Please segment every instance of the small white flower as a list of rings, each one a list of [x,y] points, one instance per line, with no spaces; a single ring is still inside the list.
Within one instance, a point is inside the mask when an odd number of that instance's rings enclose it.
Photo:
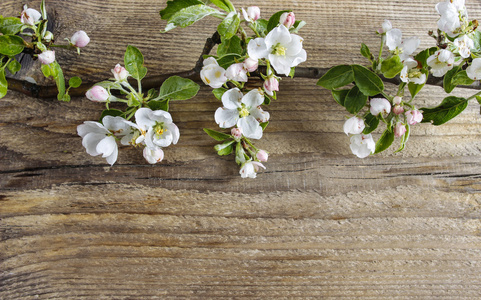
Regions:
[[[142,135],[137,138],[136,143],[139,144],[144,142],[147,147],[154,149],[157,147],[166,147],[172,144],[177,144],[180,134],[178,127],[173,123],[170,113],[162,110],[157,110],[153,111],[149,108],[141,108],[136,111],[135,116],[136,123],[140,130]]]
[[[403,136],[406,132],[406,126],[400,122],[397,122],[394,128],[394,133],[395,137],[399,137]]]
[[[467,23],[467,13],[465,7],[465,0],[447,0],[444,2],[440,2],[436,4],[436,11],[440,14],[440,18],[437,23],[440,30],[443,31],[450,36],[453,37],[460,33],[463,24]]]
[[[55,60],[55,52],[51,50],[47,50],[38,55],[39,62],[40,61],[42,64],[47,65],[53,63]]]
[[[389,30],[386,34],[386,44],[391,52],[398,54],[402,62],[406,60],[415,52],[418,47],[420,43],[420,39],[416,37],[412,37],[402,40],[402,31],[396,28],[395,29]]]
[[[263,131],[259,123],[267,122],[270,116],[268,112],[263,111],[260,107],[264,100],[264,97],[262,91],[256,90],[252,90],[243,96],[242,92],[237,88],[233,88],[223,94],[222,99],[223,107],[218,108],[215,113],[215,122],[222,128],[230,128],[236,125],[242,132],[245,137],[255,139],[261,139]]]
[[[32,26],[37,22],[39,21],[41,17],[41,13],[34,9],[26,7],[28,6],[26,5],[24,5],[21,15],[20,19],[22,23],[28,25]]]
[[[381,28],[376,32],[380,34],[386,33],[392,29],[392,25],[390,21],[388,20],[384,20],[384,23],[383,21]]]
[[[401,45],[402,39],[402,31],[399,29],[395,28],[386,32],[386,39],[385,43],[387,47],[388,47],[390,51],[393,51]]]
[[[386,115],[390,113],[391,109],[391,105],[389,101],[387,99],[383,98],[372,98],[370,101],[370,113],[374,116],[378,116],[379,114]]]
[[[226,74],[226,70],[218,65],[217,61],[212,57],[208,57],[210,58],[205,59],[203,63],[204,66],[200,72],[200,76],[203,82],[213,88],[220,88],[227,80]]]
[[[468,77],[473,80],[480,80],[481,78],[481,58],[475,58],[469,66],[467,67],[466,72]]]
[[[406,120],[409,125],[414,125],[422,121],[423,117],[422,112],[416,109],[415,110],[411,110],[406,112],[405,114]]]
[[[163,160],[164,156],[164,152],[163,151],[160,147],[156,147],[152,148],[147,146],[143,149],[143,155],[147,162],[151,164],[154,164]]]
[[[275,76],[269,76],[264,82],[263,86],[264,90],[268,95],[272,96],[274,91],[279,91],[279,82]]]
[[[86,92],[86,97],[90,100],[96,102],[105,102],[109,99],[110,95],[108,91],[104,88],[100,86],[96,85],[97,86],[94,86]]]
[[[102,120],[102,124],[98,122],[90,121],[86,121],[77,127],[78,135],[82,137],[82,144],[89,155],[96,156],[101,154],[103,158],[105,158],[110,165],[113,165],[117,159],[118,153],[118,148],[115,137],[121,137],[130,133],[134,124],[120,117],[105,116]]]
[[[365,134],[356,134],[358,135],[353,135],[350,140],[351,143],[350,146],[352,153],[359,157],[360,158],[364,158],[368,156],[375,151],[375,143],[371,135],[372,134],[363,135]]]
[[[244,19],[248,22],[254,22],[258,19],[260,18],[260,8],[256,6],[252,6],[247,8],[247,12],[243,7],[242,10],[241,8]]]
[[[471,53],[471,49],[475,48],[474,47],[474,41],[466,35],[464,35],[460,38],[456,38],[454,41],[454,45],[458,48],[458,51],[461,57],[466,58],[470,57]]]
[[[404,82],[408,83],[411,82],[418,85],[423,84],[425,83],[427,79],[426,74],[422,73],[417,67],[418,66],[418,62],[413,59],[409,58],[403,62],[404,66],[402,70],[400,75],[400,79]]]
[[[269,32],[265,38],[257,38],[250,41],[248,45],[248,56],[254,59],[260,59],[264,58],[268,59],[277,73],[288,76],[292,67],[294,67],[305,61],[307,57],[306,51],[302,47],[303,39],[298,35],[289,33],[289,30],[284,25],[280,25]]]
[[[77,47],[82,48],[86,46],[90,42],[90,38],[88,36],[85,31],[84,31],[81,30],[74,33],[71,38],[71,44],[72,44]]]
[[[246,161],[242,166],[239,172],[242,178],[256,178],[256,175],[260,167],[264,169],[265,169],[265,167],[262,163],[254,161]]]
[[[258,59],[254,59],[249,57],[243,62],[243,67],[249,72],[253,72],[257,70],[258,66]]]
[[[127,79],[130,74],[129,73],[126,69],[119,64],[117,64],[111,71],[116,81],[123,81]]]
[[[236,63],[231,65],[227,68],[227,69],[225,73],[226,79],[241,82],[248,82],[247,71],[248,70],[244,69],[244,63]]]
[[[448,71],[452,69],[454,65],[454,57],[453,53],[448,50],[442,49],[437,51],[427,59],[427,63],[431,68],[432,75],[436,77],[441,77],[445,75]]]
[[[343,126],[343,129],[346,134],[346,135],[351,134],[361,134],[365,127],[364,119],[354,116],[345,121],[345,122]]]
[[[264,150],[260,149],[256,154],[256,158],[261,162],[267,162],[268,158],[268,153]]]

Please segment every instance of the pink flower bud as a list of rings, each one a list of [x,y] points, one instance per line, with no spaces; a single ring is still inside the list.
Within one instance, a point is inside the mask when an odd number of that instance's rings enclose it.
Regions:
[[[242,8],[242,12],[245,20],[250,22],[254,22],[258,19],[260,18],[260,11],[259,7],[255,6],[252,6],[247,8],[247,11]]]
[[[273,91],[279,91],[279,83],[276,77],[272,76],[266,79],[263,85],[264,88],[268,94],[272,94]]]
[[[394,133],[395,137],[399,137],[403,136],[406,132],[406,128],[405,125],[400,122],[398,122],[395,127],[394,129]]]
[[[225,75],[228,80],[232,80],[240,82],[246,82],[248,81],[247,72],[243,67],[243,63],[236,63],[231,65],[226,69]]]
[[[295,21],[295,15],[293,12],[289,12],[289,13],[286,12],[282,14],[279,20],[279,23],[284,25],[285,27],[289,29],[290,27],[294,25]]]
[[[113,74],[116,81],[122,81],[126,80],[129,75],[129,72],[123,67],[119,64],[117,64],[111,71]]]
[[[54,62],[55,60],[55,52],[51,50],[47,50],[38,55],[38,58],[42,64],[50,64]]]
[[[71,43],[75,46],[81,48],[85,47],[90,41],[90,39],[87,34],[83,31],[76,31],[71,38]]]
[[[382,98],[374,98],[370,100],[370,111],[373,116],[376,116],[380,114],[380,113],[385,114],[389,114],[391,110],[391,106],[390,102],[386,99]]]
[[[418,110],[411,110],[405,113],[405,114],[407,122],[410,125],[414,125],[422,121],[423,117],[422,113]]]
[[[400,105],[402,101],[402,97],[398,96],[395,96],[393,99],[393,104],[396,105]]]
[[[404,109],[403,107],[399,105],[395,105],[393,109],[393,112],[397,115],[403,114],[404,113]]]
[[[243,64],[244,69],[245,69],[249,72],[253,72],[257,70],[258,66],[258,60],[249,57],[249,58],[246,59]]]
[[[234,127],[234,128],[231,129],[231,134],[236,140],[241,138],[242,136],[242,130],[239,128]]]
[[[264,150],[260,149],[262,150],[259,150],[256,154],[257,159],[262,162],[267,162],[268,158],[268,153]]]
[[[86,97],[90,100],[96,102],[106,102],[110,96],[107,90],[104,88],[100,86],[97,85],[93,87],[86,92]]]

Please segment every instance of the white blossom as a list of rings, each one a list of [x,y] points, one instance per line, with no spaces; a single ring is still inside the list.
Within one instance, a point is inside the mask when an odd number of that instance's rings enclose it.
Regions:
[[[34,9],[26,7],[28,6],[26,5],[24,5],[21,15],[20,19],[22,23],[28,25],[32,26],[37,22],[39,21],[41,17],[41,13]]]
[[[86,93],[86,97],[90,100],[96,102],[105,102],[109,99],[110,95],[108,91],[104,88],[98,85],[96,85],[89,89]]]
[[[49,50],[47,50],[38,55],[39,62],[40,61],[42,64],[47,65],[53,63],[55,60],[55,51]]]
[[[260,59],[264,58],[268,59],[277,73],[288,76],[292,68],[305,61],[307,57],[306,51],[302,47],[303,39],[298,35],[289,33],[289,30],[284,25],[280,25],[269,32],[265,38],[257,38],[250,41],[248,45],[248,56],[254,59]]]
[[[257,173],[260,167],[264,169],[265,169],[265,167],[262,163],[255,161],[246,161],[242,166],[239,172],[242,178],[256,178]]]
[[[244,19],[248,22],[254,22],[258,19],[260,18],[260,8],[256,6],[250,6],[252,7],[248,7],[246,11],[243,7],[242,10],[241,8]]]
[[[410,110],[405,113],[407,123],[410,125],[414,125],[422,121],[423,117],[423,116],[420,110],[414,109],[415,110]]]
[[[244,63],[236,63],[231,65],[227,68],[227,69],[225,73],[226,79],[241,82],[248,82],[247,71],[248,70],[244,69]]]
[[[252,90],[243,96],[242,92],[237,88],[233,88],[224,93],[222,97],[222,102],[224,106],[217,109],[215,113],[215,122],[222,128],[230,128],[236,125],[242,132],[245,137],[255,139],[261,139],[263,131],[260,123],[269,121],[269,113],[261,109],[260,106],[264,101],[264,97],[262,91],[256,90]]]
[[[474,41],[466,35],[463,35],[463,36],[454,40],[454,44],[458,49],[459,55],[464,58],[466,58],[470,57],[471,53],[471,49],[475,48],[474,47]]]
[[[205,59],[203,63],[204,66],[200,72],[200,76],[203,82],[213,88],[220,88],[227,80],[226,75],[226,71],[224,68],[220,67],[215,58],[211,57]]]
[[[473,80],[480,80],[481,78],[481,58],[475,58],[469,66],[467,67],[466,72],[468,77]]]
[[[154,164],[163,160],[164,156],[164,154],[163,150],[159,147],[150,147],[146,146],[143,150],[143,155],[147,162],[151,164]]]
[[[392,25],[390,21],[386,19],[382,24],[381,28],[377,31],[377,33],[382,34],[386,33],[392,29]]]
[[[423,84],[425,83],[427,79],[426,74],[422,73],[417,67],[418,66],[418,62],[411,58],[408,58],[403,62],[404,66],[400,74],[400,79],[404,82],[408,83],[411,82],[418,85]]]
[[[361,134],[365,127],[364,119],[354,116],[345,121],[345,122],[343,126],[343,129],[346,134],[346,135],[351,134]]]
[[[420,43],[420,39],[416,37],[411,37],[404,40],[402,38],[402,31],[396,28],[389,30],[386,34],[386,40],[385,42],[391,52],[398,54],[402,62],[403,62],[407,59],[415,52],[418,47]]]
[[[441,77],[445,75],[448,71],[452,69],[454,65],[454,57],[453,53],[448,50],[442,49],[437,51],[427,59],[427,63],[431,68],[432,75],[436,77]]]
[[[143,142],[148,147],[154,149],[157,147],[166,147],[172,144],[177,144],[180,134],[178,127],[173,123],[170,113],[162,110],[156,110],[154,111],[149,108],[141,108],[136,111],[135,116],[136,123],[141,132],[141,136],[137,137],[136,143],[139,144]]]
[[[379,114],[386,115],[390,113],[391,109],[391,105],[389,101],[387,99],[383,98],[372,98],[370,101],[370,113],[374,116],[378,116]]]
[[[375,149],[375,143],[371,135],[372,134],[363,135],[365,134],[356,134],[351,137],[350,142],[351,142],[350,146],[352,153],[359,157],[360,158],[364,158],[368,156],[373,153],[374,153]]]
[[[128,77],[130,75],[128,71],[123,67],[119,64],[117,64],[111,71],[116,81],[125,81]]]
[[[462,27],[467,21],[467,13],[465,7],[465,0],[447,0],[444,2],[440,2],[436,4],[436,11],[440,14],[440,18],[437,23],[440,30],[443,31],[451,37],[455,37],[462,31]]]
[[[70,42],[75,46],[81,48],[85,47],[90,41],[90,39],[85,31],[80,30],[80,31],[75,32],[72,36]]]

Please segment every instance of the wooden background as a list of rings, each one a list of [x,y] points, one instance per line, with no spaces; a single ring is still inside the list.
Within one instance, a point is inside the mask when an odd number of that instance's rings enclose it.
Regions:
[[[145,162],[139,149],[121,148],[118,162],[111,168],[102,158],[88,156],[76,132],[76,127],[85,121],[98,119],[103,106],[83,98],[75,98],[69,103],[32,98],[10,91],[0,104],[0,299],[121,299],[190,298],[306,298],[479,299],[481,295],[481,169],[481,120],[478,103],[471,103],[459,117],[440,127],[424,124],[414,126],[408,146],[401,154],[391,152],[359,160],[349,152],[349,138],[341,131],[346,114],[332,99],[329,92],[315,85],[315,79],[283,79],[277,101],[266,108],[271,114],[271,122],[258,146],[270,152],[267,168],[254,180],[241,179],[233,157],[218,157],[213,149],[215,142],[202,131],[203,127],[215,129],[214,112],[221,103],[212,96],[210,87],[203,86],[195,99],[171,104],[171,113],[181,132],[180,143],[165,149],[165,161],[153,167]],[[143,51],[150,76],[192,69],[207,37],[215,31],[217,20],[207,19],[187,29],[177,29],[163,35],[158,31],[165,26],[157,14],[166,1],[146,0],[46,0],[49,14],[55,21],[55,35],[60,40],[83,28],[92,39],[80,56],[57,50],[57,57],[68,77],[78,75],[93,83],[111,76],[110,69],[122,60],[126,46],[131,43]],[[309,24],[301,32],[309,59],[302,66],[325,67],[343,63],[365,63],[358,51],[361,41],[373,48],[379,44],[374,32],[386,17],[407,36],[418,35],[423,48],[434,45],[426,30],[436,28],[435,0],[398,1],[365,0],[313,1],[233,1],[237,8],[258,4],[264,18],[279,10],[289,8]],[[24,2],[38,10],[40,1],[1,0],[0,11],[5,17],[18,15]],[[445,95],[440,87],[426,87],[417,100],[418,107],[436,105]],[[466,4],[471,18],[481,17],[481,2],[468,0]],[[38,63],[21,74],[41,80]],[[458,90],[455,95],[468,96],[474,91]]]

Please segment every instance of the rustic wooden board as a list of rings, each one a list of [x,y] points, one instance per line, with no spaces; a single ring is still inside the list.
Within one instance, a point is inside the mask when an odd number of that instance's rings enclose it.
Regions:
[[[165,150],[165,161],[152,167],[145,162],[139,149],[121,148],[118,162],[111,168],[102,158],[86,155],[75,127],[86,120],[97,120],[103,107],[82,97],[66,103],[28,97],[12,91],[0,101],[0,299],[83,299],[202,298],[310,298],[475,299],[481,297],[481,153],[481,121],[478,104],[473,103],[456,119],[440,127],[424,124],[415,126],[407,148],[399,154],[388,153],[360,160],[350,154],[348,137],[341,131],[345,113],[336,105],[327,91],[315,86],[314,79],[283,79],[277,102],[270,105],[271,121],[259,145],[270,152],[267,168],[256,180],[242,180],[232,157],[218,157],[213,150],[214,141],[202,132],[202,128],[217,128],[212,115],[220,103],[212,96],[210,88],[202,87],[197,98],[172,104],[171,113],[181,132],[180,143]],[[216,21],[206,19],[190,28],[159,34],[165,23],[159,20],[158,13],[166,1],[116,0],[48,0],[49,13],[55,17],[55,34],[61,40],[79,29],[87,31],[93,40],[80,57],[58,51],[58,58],[68,76],[79,75],[90,83],[109,77],[111,68],[122,59],[126,44],[133,44],[143,51],[150,76],[192,69],[205,41],[215,31]],[[364,63],[358,51],[361,40],[373,48],[378,38],[372,33],[387,17],[408,36],[417,35],[422,39],[421,48],[433,45],[425,30],[436,27],[435,1],[284,1],[233,1],[238,7],[258,4],[265,15],[287,8],[293,8],[297,17],[309,23],[302,31],[308,56],[305,66],[326,67],[341,63]],[[419,96],[417,106],[432,106],[446,95],[439,87],[426,87]],[[3,0],[0,9],[4,16],[16,15],[24,4],[16,0]],[[467,1],[470,17],[481,16],[481,2]],[[42,82],[37,63],[32,61],[33,69],[22,71],[21,76],[31,76]],[[29,6],[38,7],[40,1],[25,1]],[[460,90],[457,95],[468,96],[472,91]]]

